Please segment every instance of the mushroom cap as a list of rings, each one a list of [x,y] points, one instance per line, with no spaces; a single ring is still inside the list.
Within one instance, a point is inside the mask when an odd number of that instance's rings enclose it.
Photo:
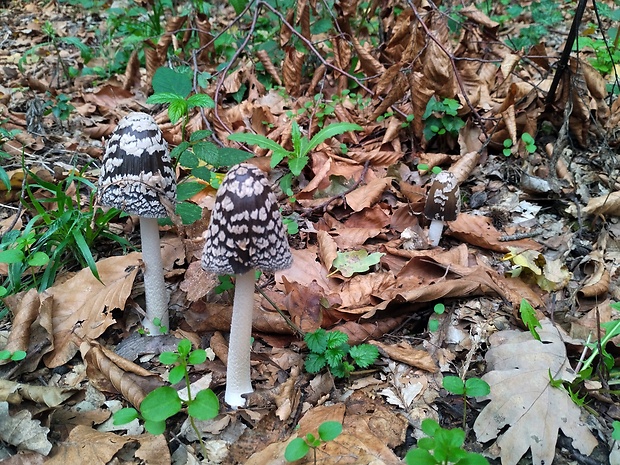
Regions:
[[[205,244],[201,263],[203,270],[219,274],[241,274],[253,269],[271,272],[289,268],[293,262],[285,230],[275,196],[265,175],[261,170],[250,164],[244,163],[232,167],[223,180],[217,192],[209,226],[205,235]]]
[[[430,220],[455,221],[460,209],[460,191],[457,179],[455,175],[449,171],[442,171],[435,175],[430,187],[427,197],[424,210],[425,217]]]
[[[98,201],[102,206],[115,207],[128,213],[151,218],[162,218],[168,216],[168,211],[173,210],[176,202],[176,179],[169,155],[168,145],[156,122],[150,115],[133,111],[120,120],[107,143],[99,178]]]

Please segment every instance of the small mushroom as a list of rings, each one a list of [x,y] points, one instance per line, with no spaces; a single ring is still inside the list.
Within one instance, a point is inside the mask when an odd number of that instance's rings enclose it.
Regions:
[[[235,274],[235,289],[228,358],[225,402],[235,408],[245,405],[245,400],[241,395],[253,392],[250,374],[250,359],[252,320],[254,301],[255,269],[272,272],[288,268],[292,265],[292,257],[275,196],[264,173],[253,165],[245,163],[234,166],[226,175],[217,192],[209,226],[205,235],[205,244],[201,264],[205,271],[221,274]]]
[[[442,171],[435,175],[430,187],[427,197],[424,210],[424,216],[431,221],[428,232],[429,243],[433,246],[438,246],[442,234],[445,221],[455,221],[460,210],[460,192],[458,182],[456,176],[449,171]]]
[[[167,217],[169,211],[173,211],[176,200],[176,182],[175,173],[172,167],[167,144],[155,120],[145,113],[133,112],[121,119],[108,141],[102,163],[98,192],[98,201],[101,205],[120,209],[125,212],[139,216],[140,225],[146,306],[146,315],[143,325],[149,335],[160,335],[160,328],[169,328],[169,315],[168,310],[169,296],[165,286],[163,265],[161,256],[159,230],[157,219]],[[157,318],[160,322],[159,326],[153,322]]]

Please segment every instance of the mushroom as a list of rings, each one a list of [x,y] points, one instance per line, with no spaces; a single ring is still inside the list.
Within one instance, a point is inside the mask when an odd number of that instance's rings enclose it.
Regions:
[[[428,232],[428,237],[429,241],[432,246],[438,246],[442,234],[445,221],[455,221],[460,210],[460,192],[458,182],[456,176],[449,171],[442,171],[435,175],[430,187],[427,197],[424,210],[424,216],[431,221]]]
[[[168,212],[173,211],[176,201],[176,182],[175,173],[172,167],[167,143],[154,119],[145,113],[133,112],[121,119],[108,141],[102,163],[98,193],[98,201],[102,206],[114,207],[131,214],[139,216],[140,225],[146,306],[146,316],[142,324],[149,335],[159,335],[162,328],[169,328],[169,318],[168,307],[169,297],[165,285],[157,218],[168,217]],[[159,319],[159,325],[155,324],[154,319]]]
[[[254,301],[255,269],[272,272],[288,268],[292,265],[292,257],[275,196],[264,173],[253,165],[245,163],[234,166],[225,176],[217,192],[209,226],[205,235],[205,244],[201,263],[203,270],[219,274],[235,274],[235,288],[227,367],[225,401],[234,408],[244,406],[245,400],[241,395],[253,392],[250,374],[250,359],[252,320]]]

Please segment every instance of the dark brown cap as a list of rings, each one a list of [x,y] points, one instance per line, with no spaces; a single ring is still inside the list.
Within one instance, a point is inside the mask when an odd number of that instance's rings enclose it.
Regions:
[[[241,274],[253,269],[265,271],[275,271],[289,268],[293,262],[285,230],[278,207],[276,198],[264,173],[253,165],[245,163],[232,167],[223,180],[217,193],[210,223],[206,233],[206,240],[201,265],[204,270],[219,274]]]
[[[448,171],[440,171],[434,178],[430,187],[425,205],[424,212],[425,217],[430,220],[455,221],[460,210],[460,189],[456,178],[454,174]]]
[[[172,167],[167,144],[155,120],[147,113],[133,112],[121,119],[108,141],[103,159],[99,181],[98,200],[101,205],[117,208],[128,213],[151,218],[162,218],[168,216],[169,209],[173,209],[176,202],[176,177]]]

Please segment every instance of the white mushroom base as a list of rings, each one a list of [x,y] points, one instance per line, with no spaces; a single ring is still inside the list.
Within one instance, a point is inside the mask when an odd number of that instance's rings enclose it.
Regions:
[[[245,406],[246,399],[241,395],[253,392],[250,371],[250,359],[254,295],[255,273],[253,269],[248,272],[235,275],[235,289],[228,357],[225,400],[233,408]]]
[[[432,220],[428,232],[428,239],[431,245],[435,247],[438,246],[439,242],[441,238],[444,226],[444,221],[440,220]]]

